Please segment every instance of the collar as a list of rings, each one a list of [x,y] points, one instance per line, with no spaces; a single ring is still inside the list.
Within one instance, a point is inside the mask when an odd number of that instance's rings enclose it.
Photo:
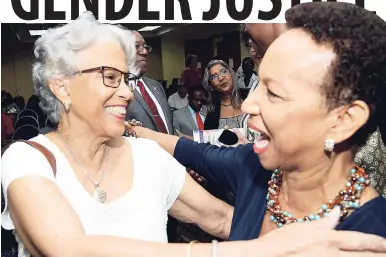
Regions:
[[[190,106],[189,104],[187,105],[189,110],[190,110],[191,113],[195,115],[196,113]],[[197,112],[201,114],[202,109],[202,107],[200,111]]]

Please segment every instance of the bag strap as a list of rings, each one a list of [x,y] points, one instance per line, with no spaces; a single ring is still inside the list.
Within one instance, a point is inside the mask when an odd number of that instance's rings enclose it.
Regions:
[[[1,156],[3,156],[4,152],[9,148],[9,146],[16,142],[23,142],[31,146],[42,153],[45,157],[49,163],[52,169],[54,176],[56,176],[57,169],[56,164],[56,160],[54,156],[47,148],[42,145],[38,143],[33,141],[21,140],[17,140],[7,145],[3,148],[1,152]]]

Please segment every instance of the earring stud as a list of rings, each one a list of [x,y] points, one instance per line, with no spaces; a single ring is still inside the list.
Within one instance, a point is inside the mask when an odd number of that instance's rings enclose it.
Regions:
[[[64,105],[65,106],[65,110],[68,111],[69,111],[71,103],[70,105],[70,102],[66,102]]]
[[[326,139],[324,145],[324,150],[328,152],[333,152],[335,144],[335,140],[331,139]]]

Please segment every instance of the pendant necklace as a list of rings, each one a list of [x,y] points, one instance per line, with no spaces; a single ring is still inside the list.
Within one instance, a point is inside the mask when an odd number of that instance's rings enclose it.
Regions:
[[[94,200],[99,203],[100,203],[104,204],[107,199],[107,194],[104,190],[100,188],[100,184],[102,180],[103,180],[105,167],[106,167],[108,162],[109,156],[110,147],[108,147],[108,148],[105,155],[105,160],[103,165],[100,171],[101,172],[101,176],[99,180],[98,181],[94,181],[86,169],[77,159],[75,155],[67,144],[62,136],[58,130],[57,133],[63,142],[65,147],[72,156],[76,163],[81,167],[83,171],[87,176],[89,180],[93,183],[94,187]]]

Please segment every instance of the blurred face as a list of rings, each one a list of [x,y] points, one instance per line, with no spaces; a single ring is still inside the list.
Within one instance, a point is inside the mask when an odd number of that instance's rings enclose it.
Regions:
[[[248,50],[249,54],[253,61],[256,66],[259,66],[261,62],[262,56],[258,55],[256,50],[252,47],[253,43],[251,39],[250,39],[248,43]]]
[[[78,126],[86,133],[94,132],[96,135],[109,138],[113,138],[122,135],[124,131],[124,124],[126,111],[128,104],[133,99],[133,94],[121,75],[120,83],[116,83],[117,88],[109,87],[112,81],[118,81],[119,77],[114,69],[107,69],[104,76],[100,70],[85,73],[69,78],[65,80],[65,86],[61,87],[56,93],[59,99],[64,103],[70,101],[72,106],[67,114],[74,127]],[[101,41],[94,44],[86,49],[79,52],[77,58],[78,66],[79,70],[84,70],[102,66],[108,66],[123,72],[128,72],[125,58],[125,54],[118,42]]]
[[[204,91],[193,91],[191,95],[189,95],[189,104],[190,106],[195,112],[199,112],[201,109],[204,101],[203,92]]]
[[[285,29],[285,24],[275,23],[259,23],[255,24],[251,23],[247,23],[245,29],[247,33],[251,36],[252,40],[250,46],[256,51],[258,56],[263,57],[266,51],[270,45],[276,38],[280,36]]]
[[[314,158],[319,160],[325,156],[323,148],[324,141],[328,136],[332,120],[332,114],[328,110],[325,104],[325,98],[320,87],[323,83],[325,76],[329,71],[329,67],[335,56],[331,47],[316,45],[306,33],[300,30],[291,30],[279,37],[268,49],[259,69],[259,84],[256,90],[243,102],[242,111],[251,115],[248,124],[249,128],[263,134],[260,140],[255,140],[254,151],[259,155],[262,165],[267,169],[271,170],[281,167],[292,168],[305,160],[309,161]]]
[[[192,58],[191,65],[190,67],[195,68],[197,67],[197,57],[195,56]]]
[[[210,75],[210,83],[214,89],[215,90],[222,94],[227,94],[231,92],[233,87],[233,82],[232,77],[228,69],[222,65],[221,64],[217,64],[212,67],[211,67],[209,71]]]
[[[181,98],[185,98],[188,92],[186,87],[180,87],[178,90],[178,94]]]
[[[135,43],[137,51],[137,57],[136,62],[137,60],[137,65],[139,68],[142,75],[146,73],[147,69],[147,63],[148,51],[146,48],[147,45],[144,39],[141,34],[135,31],[134,33],[135,39]]]
[[[253,72],[254,68],[254,64],[252,60],[253,59],[248,58],[245,62],[244,60],[242,64],[243,72],[246,74],[251,74]]]

